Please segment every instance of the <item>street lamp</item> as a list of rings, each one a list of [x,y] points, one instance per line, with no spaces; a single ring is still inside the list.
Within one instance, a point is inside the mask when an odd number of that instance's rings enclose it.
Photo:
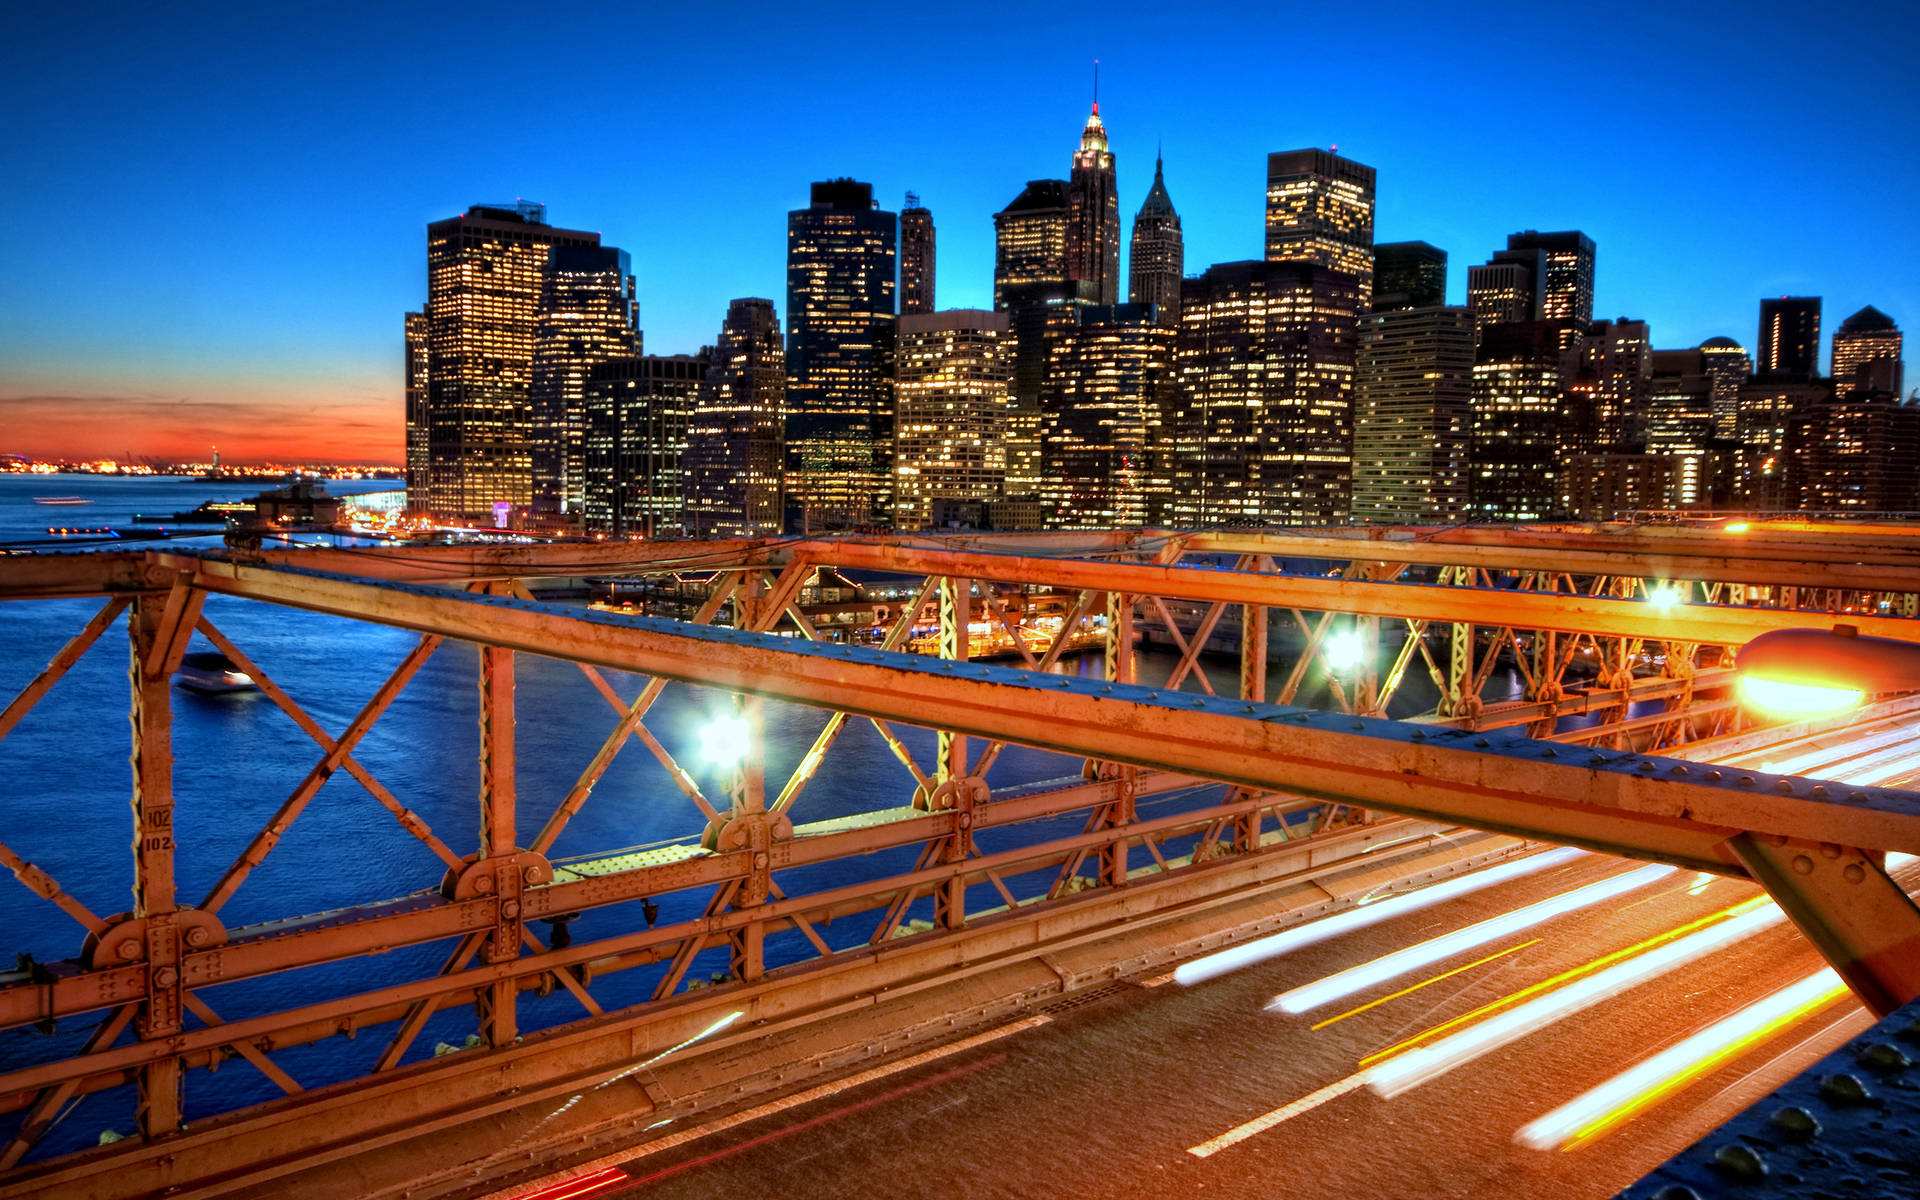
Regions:
[[[1920,690],[1920,644],[1892,639],[1860,636],[1854,626],[1842,624],[1829,631],[1814,629],[1773,630],[1752,640],[1738,652],[1735,664],[1742,698],[1754,706],[1783,714],[1800,715],[1838,711],[1858,705],[1866,693]]]

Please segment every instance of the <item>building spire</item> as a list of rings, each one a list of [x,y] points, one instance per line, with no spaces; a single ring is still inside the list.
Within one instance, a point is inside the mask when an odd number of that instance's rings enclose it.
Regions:
[[[1096,57],[1093,61],[1093,83],[1092,112],[1096,117],[1099,111],[1098,102],[1099,61]]]

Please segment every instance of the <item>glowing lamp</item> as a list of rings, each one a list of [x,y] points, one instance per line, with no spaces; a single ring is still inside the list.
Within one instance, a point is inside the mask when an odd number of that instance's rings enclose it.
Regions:
[[[1793,715],[1842,710],[1858,704],[1867,693],[1920,690],[1920,644],[1884,638],[1860,637],[1852,625],[1839,625],[1830,631],[1811,629],[1776,630],[1757,637],[1740,650],[1736,660],[1742,698],[1756,707]]]
[[[1333,672],[1343,672],[1355,668],[1362,662],[1365,655],[1364,637],[1356,630],[1346,630],[1332,635],[1327,639],[1324,650],[1326,666]]]
[[[701,731],[700,738],[702,754],[712,766],[723,769],[732,768],[742,761],[748,752],[751,732],[748,722],[743,716],[733,712],[720,712],[712,715]]]

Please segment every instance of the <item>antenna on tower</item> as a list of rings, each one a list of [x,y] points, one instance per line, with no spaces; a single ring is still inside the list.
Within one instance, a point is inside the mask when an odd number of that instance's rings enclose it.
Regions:
[[[1093,110],[1097,113],[1098,107],[1099,59],[1093,59]]]

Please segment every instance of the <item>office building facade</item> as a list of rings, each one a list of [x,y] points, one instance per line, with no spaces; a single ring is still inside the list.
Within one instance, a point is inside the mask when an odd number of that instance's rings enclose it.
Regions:
[[[779,322],[771,299],[747,298],[732,300],[689,414],[682,489],[685,526],[688,536],[706,538],[771,536],[781,532],[784,514],[784,422],[786,383],[785,358]]]
[[[935,311],[936,257],[935,228],[930,210],[923,206],[915,193],[907,192],[905,205],[899,215],[900,233],[900,275],[899,310],[902,315],[910,313],[929,313]]]
[[[1068,184],[1067,258],[1069,278],[1085,285],[1084,291],[1094,304],[1111,305],[1118,301],[1120,270],[1119,256],[1121,231],[1116,180],[1116,160],[1110,149],[1096,100],[1084,129],[1078,150],[1073,154]]]
[[[897,222],[895,214],[875,207],[871,185],[844,178],[812,184],[810,207],[788,213],[786,496],[796,527],[816,531],[885,524],[890,521],[893,435],[892,358],[896,316]]]
[[[1467,516],[1473,375],[1477,333],[1474,313],[1464,306],[1379,309],[1360,320],[1357,344],[1351,516],[1355,522],[1397,524],[1459,521]]]
[[[928,527],[937,500],[991,503],[1001,498],[1006,470],[1006,427],[1009,397],[1008,317],[1004,314],[970,308],[909,315],[900,318],[895,392],[897,401],[893,524],[906,531]]]
[[[1868,306],[1849,316],[1836,330],[1832,341],[1831,374],[1836,390],[1842,395],[1857,391],[1875,391],[1901,395],[1903,387],[1903,336],[1894,321],[1876,308]]]
[[[533,527],[551,529],[579,523],[584,503],[585,386],[592,367],[608,361],[638,356],[642,350],[634,279],[626,253],[610,246],[558,246],[551,249],[545,275],[534,346],[531,390],[533,421],[531,450]]]
[[[1374,245],[1374,282],[1371,309],[1375,312],[1414,308],[1432,308],[1446,305],[1447,252],[1423,241],[1378,244]]]
[[[590,368],[585,387],[584,473],[581,524],[584,532],[615,538],[677,537],[684,533],[684,468],[690,417],[710,360],[703,354],[694,356],[642,356],[610,360]]]
[[[1784,297],[1764,299],[1760,302],[1759,331],[1754,374],[1766,376],[1792,376],[1810,380],[1818,374],[1818,354],[1820,339],[1821,297]]]
[[[532,373],[537,327],[549,256],[555,247],[598,247],[599,234],[549,226],[543,205],[523,202],[514,206],[473,206],[463,215],[427,226],[428,299],[422,310],[426,356],[424,400],[415,410],[408,441],[423,448],[424,472],[408,478],[408,508],[446,520],[488,525],[515,525],[527,518],[532,501],[533,449]]]
[[[1177,328],[1181,286],[1184,273],[1184,245],[1181,221],[1165,186],[1162,160],[1156,156],[1154,183],[1133,222],[1129,255],[1129,298],[1131,303],[1152,305],[1160,323]]]
[[[1360,301],[1355,314],[1369,308],[1374,269],[1373,240],[1376,170],[1326,150],[1305,149],[1269,154],[1266,217],[1266,261],[1312,263],[1347,274],[1357,281]]]
[[[1176,333],[1150,305],[1078,308],[1075,326],[1053,339],[1042,401],[1042,499],[1055,528],[1106,528],[1135,527],[1165,518],[1171,483],[1166,462],[1166,432],[1176,399],[1175,353]]]

